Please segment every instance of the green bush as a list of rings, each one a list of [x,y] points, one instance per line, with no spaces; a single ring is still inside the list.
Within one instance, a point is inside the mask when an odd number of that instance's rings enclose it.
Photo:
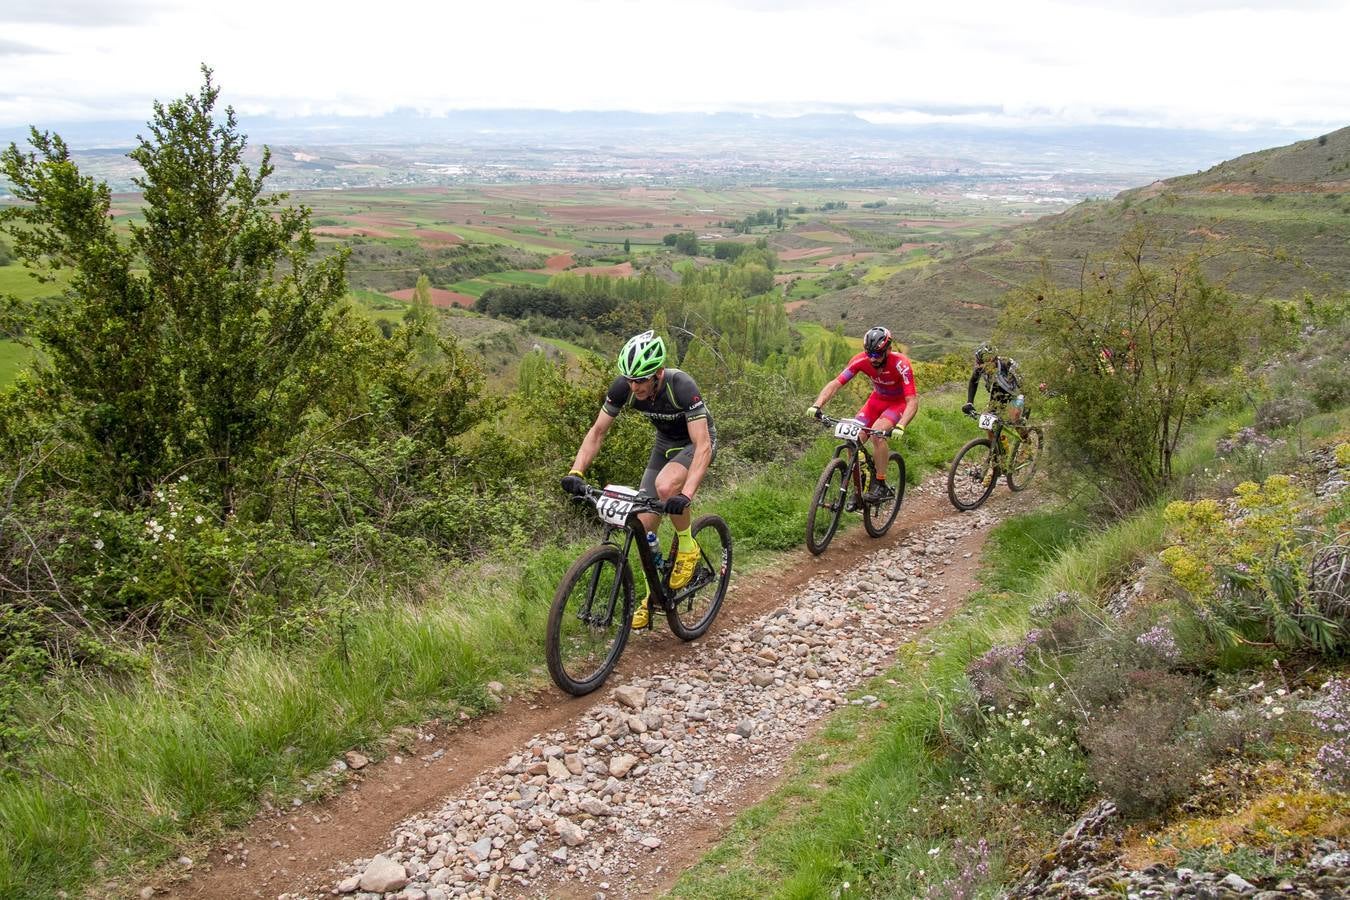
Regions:
[[[1090,771],[1099,788],[1114,801],[1125,816],[1143,816],[1161,811],[1188,794],[1195,779],[1207,762],[1192,744],[1182,738],[1181,731],[1191,711],[1186,695],[1175,696],[1146,691],[1127,698],[1120,709],[1081,728],[1078,738],[1090,755]]]
[[[1333,652],[1344,643],[1345,637],[1308,599],[1308,563],[1321,545],[1320,533],[1310,518],[1310,497],[1286,475],[1272,475],[1262,484],[1244,482],[1236,488],[1237,517],[1229,518],[1216,500],[1173,501],[1163,513],[1171,528],[1172,543],[1160,555],[1176,581],[1196,605],[1200,619],[1220,645],[1235,645],[1249,640]]]
[[[1023,709],[990,711],[982,717],[983,733],[965,749],[976,771],[990,785],[1006,794],[1065,810],[1077,809],[1091,791],[1086,758],[1074,740],[1073,718],[1068,698],[1052,683],[1032,690],[1029,705]]]

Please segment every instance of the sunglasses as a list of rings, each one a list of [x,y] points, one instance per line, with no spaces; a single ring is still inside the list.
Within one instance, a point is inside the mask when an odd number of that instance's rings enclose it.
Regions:
[[[632,387],[649,383],[655,380],[656,376],[652,375],[638,378],[625,378]]]

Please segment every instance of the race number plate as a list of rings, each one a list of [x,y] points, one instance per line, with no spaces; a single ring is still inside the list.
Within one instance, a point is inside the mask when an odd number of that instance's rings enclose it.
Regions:
[[[979,428],[987,430],[994,428],[998,421],[997,415],[987,412],[980,415],[978,422]]]
[[[633,506],[633,502],[639,492],[626,486],[608,485],[604,489],[602,495],[595,501],[598,514],[602,521],[617,527],[623,527],[626,523]]]
[[[856,440],[860,432],[863,427],[862,423],[855,419],[845,419],[840,421],[835,425],[834,433],[836,437],[845,440]]]

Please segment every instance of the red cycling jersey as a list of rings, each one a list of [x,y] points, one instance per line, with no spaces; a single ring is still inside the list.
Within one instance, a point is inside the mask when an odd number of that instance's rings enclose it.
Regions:
[[[872,382],[874,395],[900,401],[902,408],[908,398],[917,396],[912,367],[909,360],[899,352],[891,351],[884,362],[878,369],[864,353],[857,354],[836,378],[840,385],[846,384],[857,374],[866,375]]]

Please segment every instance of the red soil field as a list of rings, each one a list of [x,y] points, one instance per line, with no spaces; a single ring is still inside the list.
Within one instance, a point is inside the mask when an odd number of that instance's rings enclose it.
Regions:
[[[583,275],[590,274],[611,277],[630,277],[635,273],[631,262],[625,262],[621,264],[610,266],[595,266],[578,268],[571,270],[574,274]]]
[[[462,243],[463,239],[458,235],[448,232],[425,229],[416,229],[412,233],[422,239],[424,243],[436,243],[455,244]]]
[[[475,301],[475,297],[455,292],[432,288],[430,292],[432,306],[445,308],[454,307],[471,308]],[[414,294],[414,289],[405,289],[397,291],[388,292],[387,296],[405,302],[411,302]]]

